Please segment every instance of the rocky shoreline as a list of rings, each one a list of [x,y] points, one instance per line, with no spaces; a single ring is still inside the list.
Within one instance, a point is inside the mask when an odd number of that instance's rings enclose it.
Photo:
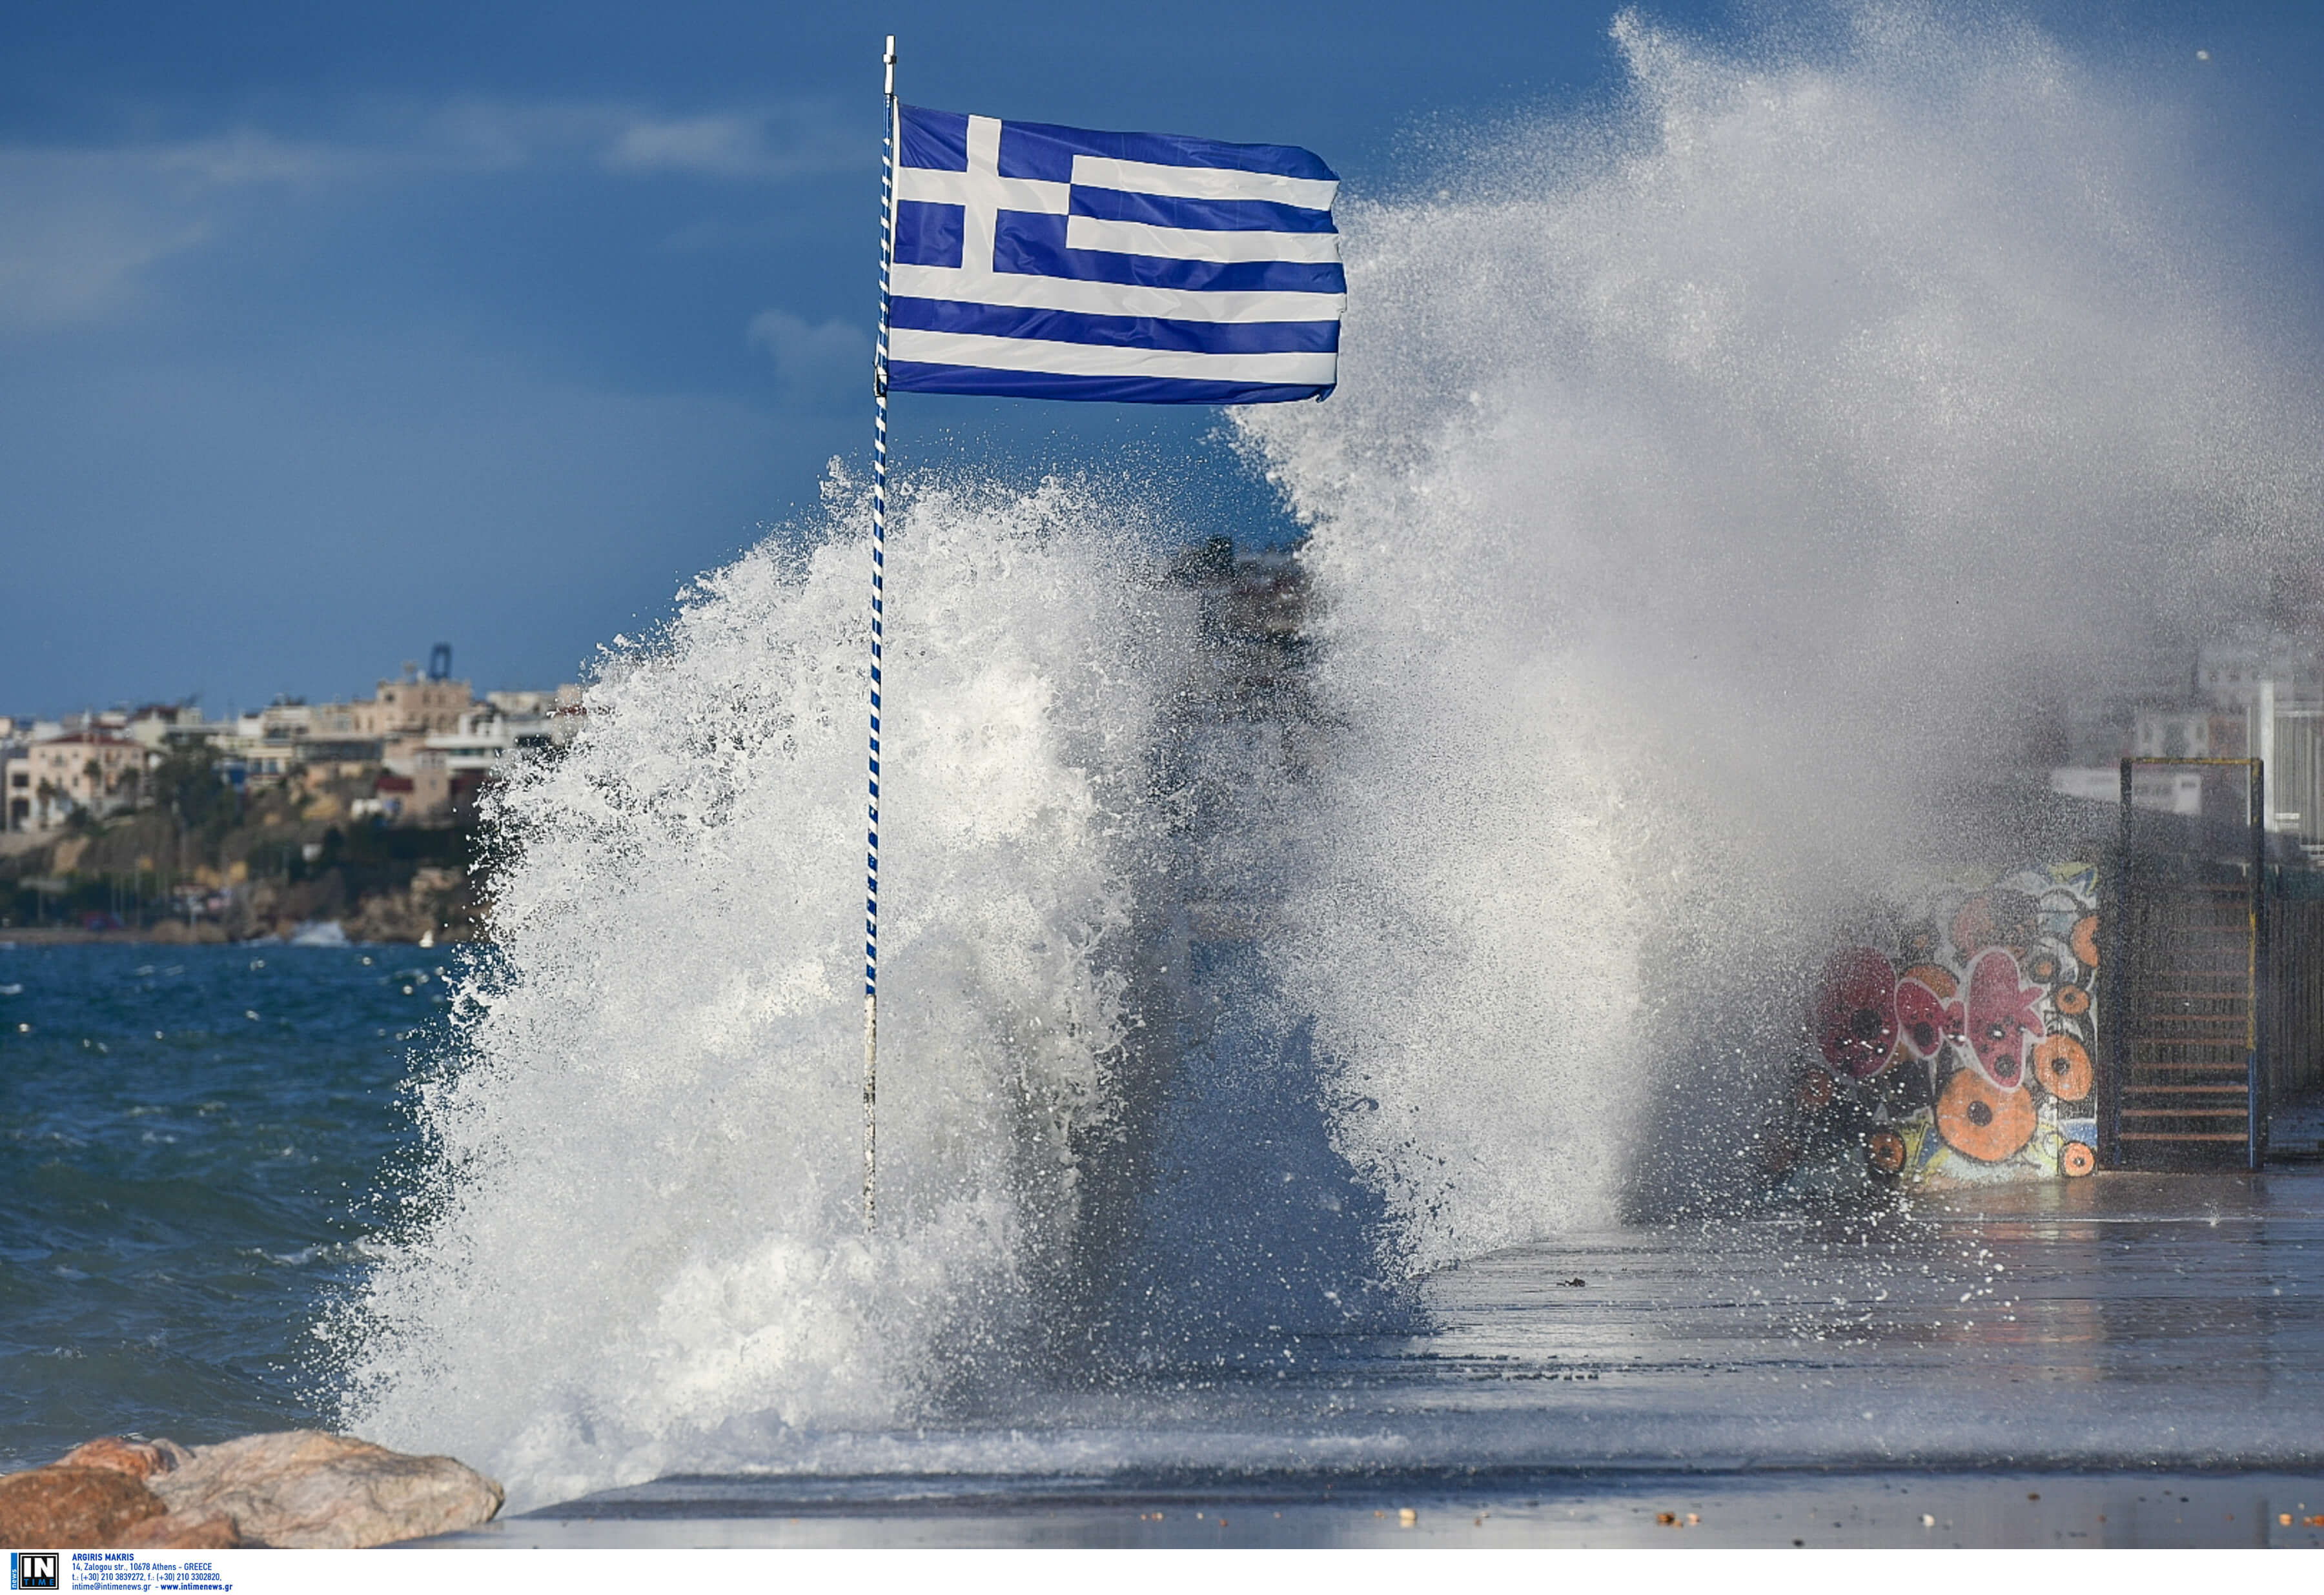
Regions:
[[[357,815],[357,784],[303,772],[277,787],[243,796],[212,781],[196,784],[201,811],[194,817],[158,807],[138,809],[40,834],[0,832],[0,939],[61,944],[87,939],[190,945],[290,938],[300,929],[335,924],[349,940],[388,944],[471,940],[481,935],[488,889],[475,807],[468,804],[439,825],[391,824],[382,816]]]
[[[351,1437],[310,1429],[252,1435],[189,1450],[166,1439],[145,1441],[109,1436],[88,1441],[47,1466],[0,1477],[0,1540],[11,1545],[65,1549],[363,1548],[472,1528],[493,1518],[505,1498],[501,1485],[449,1457],[407,1455]]]
[[[0,924],[0,945],[215,945],[299,942],[318,945],[356,944],[432,945],[484,939],[484,926],[473,902],[465,871],[421,867],[404,886],[363,898],[340,914],[300,913],[314,905],[292,902],[263,888],[235,911],[217,918],[160,918],[145,924]]]

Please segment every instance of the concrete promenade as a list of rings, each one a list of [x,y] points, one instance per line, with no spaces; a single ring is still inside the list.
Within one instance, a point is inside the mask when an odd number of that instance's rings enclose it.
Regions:
[[[1289,1375],[1120,1385],[1010,1413],[1006,1443],[983,1447],[979,1421],[804,1452],[763,1472],[662,1480],[546,1508],[460,1538],[474,1544],[2114,1544],[2324,1545],[2324,1169],[2295,1167],[2258,1176],[2128,1176],[1917,1197],[1898,1210],[1836,1217],[1774,1213],[1709,1225],[1627,1228],[1498,1254],[1424,1282],[1417,1334],[1298,1338]]]

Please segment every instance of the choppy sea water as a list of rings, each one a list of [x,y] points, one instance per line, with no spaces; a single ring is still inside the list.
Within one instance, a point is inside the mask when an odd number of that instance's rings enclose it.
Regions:
[[[368,1198],[410,1130],[395,1102],[413,1050],[443,1015],[443,958],[408,948],[82,946],[0,946],[0,1468],[40,1461],[94,1434],[135,1431],[195,1443],[320,1420],[311,1328],[322,1293],[349,1278],[373,1221]]]

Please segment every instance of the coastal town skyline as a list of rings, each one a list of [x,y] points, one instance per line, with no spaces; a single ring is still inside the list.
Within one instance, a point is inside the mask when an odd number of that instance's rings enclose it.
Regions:
[[[101,701],[87,696],[58,695],[63,701],[0,703],[0,740],[26,735],[37,725],[80,728],[103,723],[124,723],[164,709],[217,723],[231,722],[273,708],[349,703],[398,681],[432,675],[431,655],[450,646],[438,642],[417,656],[402,658],[392,669],[375,669],[353,686],[342,683],[318,688],[310,685],[286,686],[244,699],[220,699],[198,688],[173,693],[164,690],[133,693]],[[504,680],[484,689],[491,694],[556,689],[583,672],[570,669],[543,688],[529,681]],[[471,671],[460,678],[465,685],[476,678]],[[439,678],[451,677],[448,665]]]
[[[313,702],[286,693],[257,709],[209,718],[192,702],[128,705],[44,719],[0,715],[0,787],[6,793],[0,830],[19,834],[60,831],[78,817],[96,822],[157,801],[148,779],[171,758],[198,753],[218,780],[240,795],[310,774],[372,788],[347,805],[347,818],[440,824],[513,755],[564,745],[581,723],[583,687],[575,682],[547,689],[491,688],[482,691],[453,674],[451,648],[438,643],[426,665],[407,659],[400,674],[379,678],[373,694]]]

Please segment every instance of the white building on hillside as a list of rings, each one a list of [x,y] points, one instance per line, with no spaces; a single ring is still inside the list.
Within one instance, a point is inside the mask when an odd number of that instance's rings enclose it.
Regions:
[[[33,742],[0,768],[0,788],[5,791],[7,828],[13,831],[39,831],[60,827],[77,810],[100,816],[134,806],[143,797],[143,776],[155,757],[152,749],[107,731],[82,731]]]

